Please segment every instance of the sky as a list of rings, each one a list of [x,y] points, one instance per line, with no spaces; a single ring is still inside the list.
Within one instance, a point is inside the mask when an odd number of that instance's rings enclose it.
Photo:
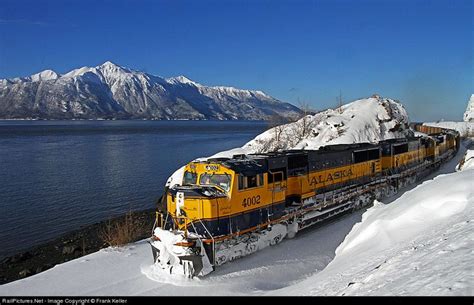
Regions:
[[[204,85],[222,85],[240,88],[261,90],[276,98],[296,105],[306,103],[316,110],[335,107],[340,93],[344,103],[376,94],[399,100],[405,105],[412,121],[461,120],[469,98],[474,91],[473,78],[474,6],[471,0],[434,1],[408,0],[304,0],[241,1],[225,0],[164,1],[36,0],[0,0],[0,78],[27,76],[49,68],[61,74],[82,66],[96,66],[108,60],[125,67],[164,77],[183,75]]]

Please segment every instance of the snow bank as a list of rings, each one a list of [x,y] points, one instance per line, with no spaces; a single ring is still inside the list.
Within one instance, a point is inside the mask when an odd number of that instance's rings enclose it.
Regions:
[[[474,169],[474,150],[471,150],[471,149],[467,151],[466,152],[463,158],[459,164],[456,168],[457,171],[461,171],[469,169]],[[469,145],[474,146],[474,141],[470,139],[469,140]]]
[[[343,242],[336,250],[336,257],[323,271],[296,285],[280,290],[276,294],[315,295],[473,295],[474,275],[472,271],[474,242],[473,238],[474,204],[474,167],[465,167],[463,171],[439,176],[416,187],[388,205],[378,202],[362,216],[362,221],[354,226]],[[470,150],[466,155],[472,156],[474,151]]]

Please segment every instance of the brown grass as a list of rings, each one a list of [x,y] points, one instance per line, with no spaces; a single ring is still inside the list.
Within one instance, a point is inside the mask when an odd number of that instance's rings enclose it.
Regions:
[[[113,222],[109,220],[107,224],[99,232],[99,236],[103,242],[110,246],[115,247],[121,246],[137,240],[140,235],[140,225],[138,221],[133,218],[131,211],[126,214],[125,219],[120,219]]]

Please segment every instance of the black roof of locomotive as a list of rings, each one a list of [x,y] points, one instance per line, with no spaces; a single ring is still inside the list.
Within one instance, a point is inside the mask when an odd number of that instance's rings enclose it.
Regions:
[[[378,144],[374,143],[354,143],[352,144],[336,144],[324,146],[320,147],[318,151],[325,152],[336,152],[336,151],[340,152],[340,151],[365,149],[378,148],[379,146]]]
[[[283,156],[301,155],[305,155],[315,153],[321,154],[333,152],[350,151],[361,149],[367,149],[376,148],[380,146],[376,143],[354,143],[352,144],[337,144],[322,146],[315,150],[305,150],[301,149],[299,150],[294,149],[286,150],[279,152],[273,152],[258,154],[251,154],[248,156],[276,157]]]
[[[250,155],[236,155],[231,158],[212,158],[207,160],[207,162],[213,162],[221,164],[238,173],[241,173],[245,175],[254,175],[266,172],[268,168],[264,159],[263,158],[257,159],[253,158],[249,158]]]
[[[424,139],[421,137],[408,137],[404,138],[396,138],[383,140],[379,142],[380,145],[389,144],[396,144],[400,143],[403,144],[405,143],[419,141],[420,139]]]
[[[269,170],[278,168],[287,167],[288,158],[290,157],[308,156],[310,160],[314,160],[326,155],[329,159],[342,157],[346,155],[351,155],[353,151],[368,149],[378,148],[380,145],[369,143],[357,143],[353,144],[343,144],[329,145],[321,147],[317,150],[287,150],[279,152],[274,152],[251,154],[246,155],[244,154],[235,155],[231,158],[212,158],[205,161],[219,163],[238,173],[245,175],[254,175],[266,172]]]
[[[289,158],[293,157],[297,158],[307,156],[310,162],[319,162],[323,156],[327,156],[327,159],[341,158],[345,158],[350,154],[355,151],[367,149],[374,149],[382,147],[386,147],[386,145],[393,145],[417,142],[423,143],[425,139],[429,139],[430,137],[415,137],[411,137],[382,140],[377,143],[336,144],[323,146],[316,150],[286,150],[278,152],[274,152],[250,154],[243,154],[235,155],[231,158],[212,158],[203,162],[212,162],[221,164],[237,172],[246,175],[254,175],[266,172],[271,169],[287,167]],[[432,138],[436,139],[444,133],[430,135]],[[456,130],[450,133],[456,136]]]

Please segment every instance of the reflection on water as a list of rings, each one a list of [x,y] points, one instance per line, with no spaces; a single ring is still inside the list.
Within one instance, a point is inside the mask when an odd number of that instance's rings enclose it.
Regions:
[[[168,121],[0,121],[0,239],[0,257],[11,254],[20,250],[58,236],[73,229],[118,215],[129,210],[139,210],[153,207],[156,200],[161,194],[166,179],[176,169],[194,158],[211,155],[219,151],[241,146],[266,129],[267,125],[263,122]]]

